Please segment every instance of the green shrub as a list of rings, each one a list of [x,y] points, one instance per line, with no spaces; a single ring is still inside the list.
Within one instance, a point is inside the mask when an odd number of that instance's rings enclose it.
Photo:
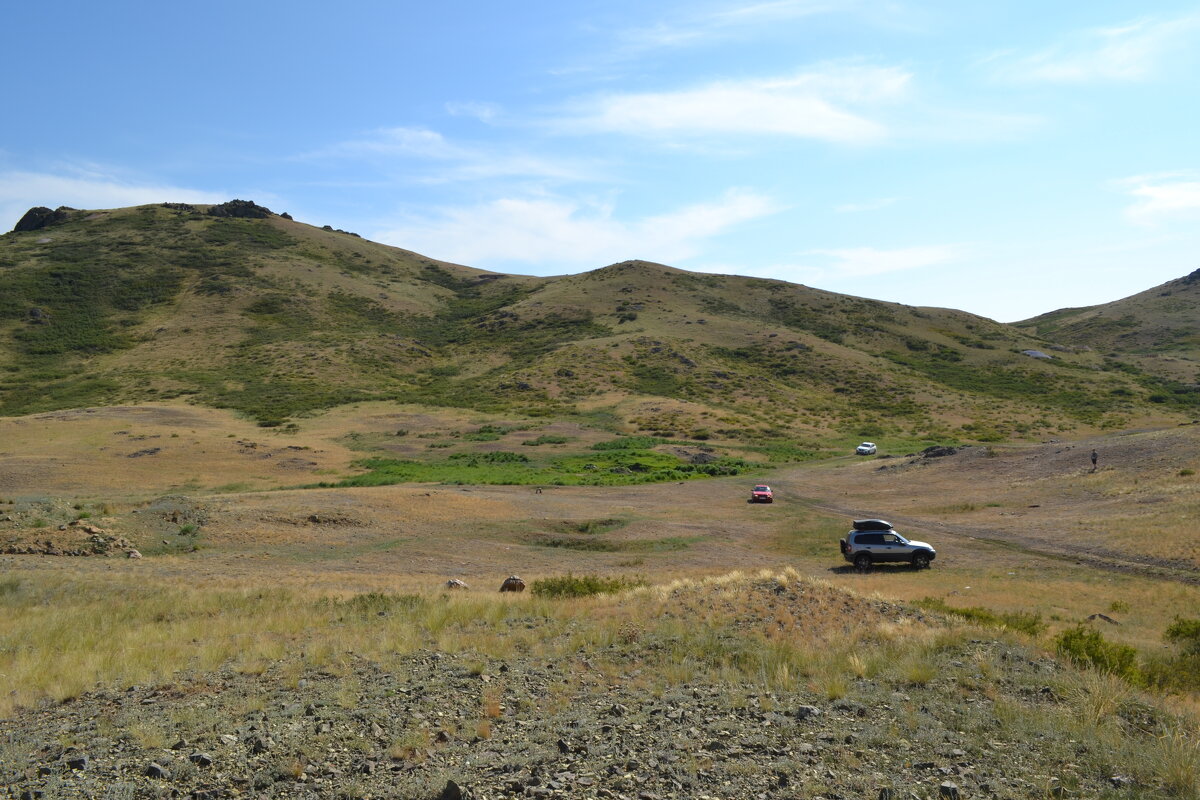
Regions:
[[[1164,634],[1164,639],[1168,642],[1180,645],[1186,654],[1195,655],[1200,655],[1200,619],[1185,619],[1177,617],[1173,623],[1167,628]]]
[[[646,584],[644,580],[632,579],[618,576],[609,578],[592,575],[575,576],[569,572],[566,576],[536,580],[532,582],[531,591],[532,595],[556,598],[570,598],[615,593]]]
[[[523,441],[522,444],[526,446],[538,446],[546,444],[563,444],[570,441],[570,437],[558,435],[552,435],[546,434],[530,440]]]
[[[1075,627],[1062,632],[1054,639],[1058,654],[1081,666],[1089,666],[1125,679],[1133,683],[1143,683],[1142,676],[1137,663],[1137,653],[1134,647],[1106,641],[1098,630],[1081,623]]]
[[[994,627],[1003,627],[1035,636],[1044,631],[1046,626],[1040,615],[1034,612],[994,612],[981,607],[952,607],[939,598],[927,597],[917,602],[918,606],[926,609],[960,617],[982,625]]]

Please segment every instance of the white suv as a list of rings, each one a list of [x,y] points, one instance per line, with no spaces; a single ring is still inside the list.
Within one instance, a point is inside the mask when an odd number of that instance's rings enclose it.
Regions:
[[[876,444],[871,442],[864,442],[857,446],[855,452],[858,455],[869,455],[876,454],[877,450]]]
[[[917,569],[928,568],[936,556],[936,550],[927,543],[908,539],[897,533],[885,520],[855,520],[853,529],[839,543],[843,557],[861,570],[867,570],[877,563],[901,562],[910,564]]]

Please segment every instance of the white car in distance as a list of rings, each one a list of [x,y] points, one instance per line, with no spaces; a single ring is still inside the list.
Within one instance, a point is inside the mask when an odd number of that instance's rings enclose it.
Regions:
[[[858,455],[871,455],[876,454],[877,450],[876,444],[871,442],[864,442],[856,447],[855,453]]]

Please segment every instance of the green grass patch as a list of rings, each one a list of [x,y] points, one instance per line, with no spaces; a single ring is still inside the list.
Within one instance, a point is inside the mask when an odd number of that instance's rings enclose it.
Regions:
[[[589,537],[577,537],[544,535],[530,538],[527,542],[536,546],[571,550],[584,552],[635,553],[673,552],[687,549],[699,539],[699,537],[664,537],[659,539],[614,541]]]
[[[557,435],[545,434],[532,439],[523,441],[521,445],[528,446],[538,446],[550,444],[564,444],[572,441],[572,437]]]
[[[578,576],[569,573],[565,576],[534,580],[530,588],[531,593],[536,596],[560,599],[565,598],[574,598],[616,593],[646,585],[645,580],[622,577],[603,577],[589,574]]]
[[[983,626],[994,627],[1001,627],[1035,636],[1046,630],[1046,625],[1039,614],[1031,612],[996,612],[980,607],[956,607],[948,605],[940,598],[926,597],[915,604],[922,608],[961,618]]]
[[[628,524],[626,520],[615,518],[580,521],[564,521],[561,526],[568,532],[573,533],[595,535],[607,533],[624,527]]]

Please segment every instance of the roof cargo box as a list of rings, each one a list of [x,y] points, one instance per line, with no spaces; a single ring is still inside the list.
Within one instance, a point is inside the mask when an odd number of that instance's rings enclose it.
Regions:
[[[867,519],[863,520],[853,520],[853,529],[857,531],[887,531],[892,530],[892,525],[888,521],[877,519]]]

